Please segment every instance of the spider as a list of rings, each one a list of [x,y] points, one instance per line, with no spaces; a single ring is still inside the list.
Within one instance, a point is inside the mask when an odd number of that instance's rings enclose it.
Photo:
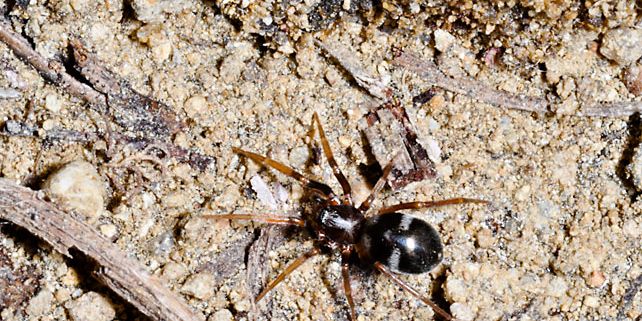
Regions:
[[[343,195],[339,196],[326,184],[306,177],[288,166],[264,156],[237,148],[233,148],[234,152],[247,157],[258,163],[275,169],[282,173],[295,179],[319,198],[320,204],[312,214],[307,217],[290,217],[275,215],[253,214],[238,214],[204,215],[203,218],[214,219],[246,220],[271,224],[287,225],[307,228],[316,239],[314,247],[294,260],[256,296],[255,302],[259,301],[295,270],[309,259],[328,250],[340,252],[344,292],[350,309],[350,320],[355,321],[356,315],[349,274],[350,260],[354,253],[360,262],[371,265],[405,290],[432,308],[436,314],[447,320],[453,320],[452,316],[401,279],[398,274],[419,274],[428,272],[441,262],[443,254],[440,238],[436,230],[423,220],[396,211],[408,209],[418,209],[464,203],[489,203],[483,200],[468,198],[454,198],[446,200],[402,203],[380,209],[374,217],[366,215],[378,192],[383,188],[392,169],[394,158],[384,167],[382,176],[376,183],[370,195],[358,206],[353,204],[351,187],[335,160],[317,113],[314,113],[312,122],[317,124],[322,148],[335,177],[341,185]]]

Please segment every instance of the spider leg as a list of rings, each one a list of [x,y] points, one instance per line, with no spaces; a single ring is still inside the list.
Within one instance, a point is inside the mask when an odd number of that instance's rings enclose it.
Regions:
[[[286,225],[305,227],[305,222],[303,219],[296,217],[290,217],[268,214],[221,214],[219,215],[215,214],[212,215],[203,215],[200,217],[207,219],[217,219],[240,220],[246,220],[256,222],[260,222],[269,224]]]
[[[450,205],[459,204],[470,203],[487,204],[490,202],[483,200],[479,199],[465,198],[454,198],[450,199],[435,201],[423,201],[403,203],[390,206],[383,208],[379,210],[378,214],[382,214],[395,212],[399,210],[408,209],[417,209]]]
[[[255,153],[243,150],[239,148],[233,147],[232,150],[236,153],[243,155],[265,166],[271,167],[286,175],[295,179],[302,183],[305,187],[319,191],[325,196],[330,199],[335,196],[331,188],[326,184],[307,178],[290,167],[274,160]]]
[[[264,296],[281,282],[290,274],[296,269],[304,263],[310,258],[320,253],[320,249],[316,247],[305,253],[296,259],[287,266],[284,271],[283,271],[264,288],[260,294],[256,297],[255,302],[259,302]]]
[[[384,186],[390,173],[392,170],[395,160],[397,156],[394,156],[388,163],[384,168],[382,175],[376,183],[367,199],[361,203],[358,209],[364,213],[370,208],[372,203],[375,199],[377,194]]]
[[[315,112],[313,116],[313,122],[316,122],[319,130],[319,134],[323,150],[329,164],[333,171],[334,176],[335,176],[341,185],[346,202],[350,205],[352,204],[351,186],[339,167],[334,157],[330,146],[317,113]]]
[[[347,299],[348,304],[350,308],[350,321],[357,321],[355,310],[355,306],[354,301],[352,295],[352,291],[350,282],[348,258],[349,258],[352,251],[351,249],[346,249],[342,251],[342,271],[344,291]]]
[[[386,275],[405,290],[432,308],[435,313],[439,315],[446,320],[450,321],[454,319],[450,314],[439,307],[434,302],[427,298],[422,296],[418,291],[399,278],[393,273],[386,268],[383,264],[379,262],[375,262],[374,265],[379,271]]]

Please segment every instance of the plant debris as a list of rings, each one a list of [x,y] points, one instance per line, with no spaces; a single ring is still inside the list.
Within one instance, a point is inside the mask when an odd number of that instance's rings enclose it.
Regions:
[[[390,162],[392,156],[396,155],[395,164],[391,173],[388,183],[394,190],[399,189],[413,182],[435,177],[436,173],[434,163],[430,158],[427,151],[421,144],[404,108],[398,104],[388,103],[366,114],[360,124],[360,129],[364,132],[369,144],[372,153],[380,165],[384,166]]]

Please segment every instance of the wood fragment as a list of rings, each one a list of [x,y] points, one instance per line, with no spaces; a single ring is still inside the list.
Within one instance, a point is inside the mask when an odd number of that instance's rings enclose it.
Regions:
[[[387,183],[395,190],[404,187],[410,183],[436,177],[435,165],[428,155],[427,151],[421,144],[404,108],[398,104],[387,103],[365,115],[359,125],[360,129],[364,132],[373,154],[380,165],[385,166],[394,155],[398,155]]]
[[[626,314],[632,304],[634,299],[639,292],[642,287],[642,274],[637,276],[638,277],[631,281],[631,284],[622,297],[620,304],[619,310],[617,315],[616,320],[621,321],[628,320]]]
[[[151,146],[157,146],[168,152],[166,156],[171,157],[180,162],[189,164],[191,167],[200,171],[204,171],[212,166],[215,162],[215,158],[195,151],[186,149],[169,143],[143,138],[130,136],[117,132],[111,132],[111,139],[121,145],[127,145],[139,151],[143,151]],[[27,137],[34,137],[41,138],[45,146],[53,144],[58,141],[70,142],[89,143],[94,142],[103,138],[99,134],[91,132],[84,132],[62,129],[56,129],[40,132],[37,126],[8,119],[0,129],[0,135],[8,136]]]
[[[498,107],[521,110],[540,113],[544,113],[548,112],[548,103],[545,98],[534,97],[518,94],[513,94],[505,91],[492,88],[472,79],[464,78],[455,79],[444,74],[434,63],[421,58],[416,55],[406,52],[401,52],[398,57],[393,60],[393,64],[401,67],[416,74],[432,85],[460,94],[467,96]]]
[[[34,266],[18,263],[14,258],[13,253],[9,253],[5,247],[0,247],[0,290],[0,310],[9,309],[16,311],[22,311],[23,303],[32,297],[41,286],[42,272]]]
[[[43,57],[33,49],[28,41],[18,34],[14,32],[8,21],[4,18],[0,17],[0,41],[4,42],[16,55],[27,63],[33,66],[42,77],[56,85],[63,88],[73,95],[89,103],[92,108],[104,112],[106,104],[106,99],[104,95],[85,84],[79,81],[64,71],[64,66],[59,61],[50,61]]]
[[[174,134],[182,130],[185,126],[169,106],[143,95],[136,91],[124,80],[120,79],[112,72],[104,67],[102,63],[81,44],[79,40],[71,40],[70,44],[72,48],[77,70],[96,90],[106,95],[111,114],[117,124],[139,135],[143,132],[145,137],[154,136],[160,138]]]
[[[182,130],[186,126],[169,107],[137,92],[126,82],[117,78],[114,74],[102,66],[77,40],[71,41],[73,51],[78,71],[92,84],[93,88],[81,82],[66,72],[62,62],[46,59],[31,47],[30,43],[12,29],[8,21],[4,18],[0,18],[0,40],[9,46],[17,56],[34,67],[43,78],[64,89],[73,95],[88,103],[90,108],[102,115],[108,115],[119,125],[136,136],[157,139],[163,139]]]
[[[144,314],[155,320],[205,320],[202,316],[194,313],[188,305],[179,297],[163,286],[161,281],[149,273],[142,264],[132,259],[75,214],[63,212],[50,203],[43,200],[39,193],[24,187],[20,186],[8,179],[0,178],[0,219],[11,222],[25,229],[49,243],[55,250],[68,257],[72,257],[69,251],[75,249],[92,259],[99,266],[98,270],[94,271],[94,275],[121,297],[136,307]]]

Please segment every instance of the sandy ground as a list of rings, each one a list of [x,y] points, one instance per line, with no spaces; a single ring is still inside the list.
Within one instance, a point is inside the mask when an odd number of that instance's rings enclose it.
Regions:
[[[336,13],[337,20],[302,20],[318,3],[176,1],[173,5],[131,0],[131,5],[106,1],[65,0],[61,1],[15,1],[8,17],[16,29],[31,39],[38,52],[48,58],[66,57],[68,39],[80,39],[107,67],[139,91],[171,106],[190,126],[172,138],[172,143],[215,157],[215,163],[203,172],[171,159],[145,160],[143,153],[124,145],[111,148],[103,140],[87,144],[59,141],[48,145],[33,137],[0,137],[0,175],[39,189],[48,175],[75,159],[93,164],[103,188],[104,201],[90,218],[93,225],[130,255],[140,260],[209,320],[348,320],[348,311],[341,284],[339,259],[336,255],[315,257],[256,306],[252,302],[262,285],[313,244],[305,233],[247,223],[199,219],[201,213],[300,213],[303,189],[291,179],[232,153],[235,146],[277,159],[340,190],[324,158],[318,165],[313,160],[317,137],[309,135],[313,112],[319,113],[339,164],[351,182],[357,202],[366,198],[371,188],[359,166],[374,162],[358,124],[364,114],[379,104],[344,69],[313,44],[316,37],[350,49],[368,72],[387,81],[423,140],[434,142],[440,151],[436,178],[415,183],[398,190],[384,189],[374,208],[414,200],[435,200],[462,196],[489,200],[490,206],[466,205],[412,212],[437,227],[445,247],[444,262],[429,274],[402,277],[462,320],[639,320],[642,314],[640,287],[642,226],[639,177],[626,166],[641,166],[642,157],[633,156],[640,139],[640,117],[592,118],[573,115],[589,102],[640,101],[627,77],[640,60],[633,50],[606,45],[608,31],[630,27],[640,31],[640,10],[633,1],[601,1],[595,4],[518,2],[502,4],[383,2],[367,13],[367,1],[337,2],[322,11]],[[146,318],[91,278],[81,262],[66,259],[18,228],[0,224],[0,273],[12,294],[0,295],[0,320],[129,320]],[[105,132],[105,119],[60,88],[48,83],[0,44],[0,87],[16,93],[16,97],[0,99],[0,121],[17,120],[33,124],[42,132],[55,129]],[[433,85],[392,64],[393,50],[402,48],[434,61],[448,75],[471,77],[494,88],[534,96],[558,98],[562,103],[546,115],[500,108],[436,88],[433,99],[421,105],[411,101]],[[352,282],[359,320],[431,320],[432,310],[397,287],[383,275],[355,265]],[[249,180],[261,178],[277,196],[274,205],[259,199]],[[91,316],[86,307],[99,307],[104,316]]]

